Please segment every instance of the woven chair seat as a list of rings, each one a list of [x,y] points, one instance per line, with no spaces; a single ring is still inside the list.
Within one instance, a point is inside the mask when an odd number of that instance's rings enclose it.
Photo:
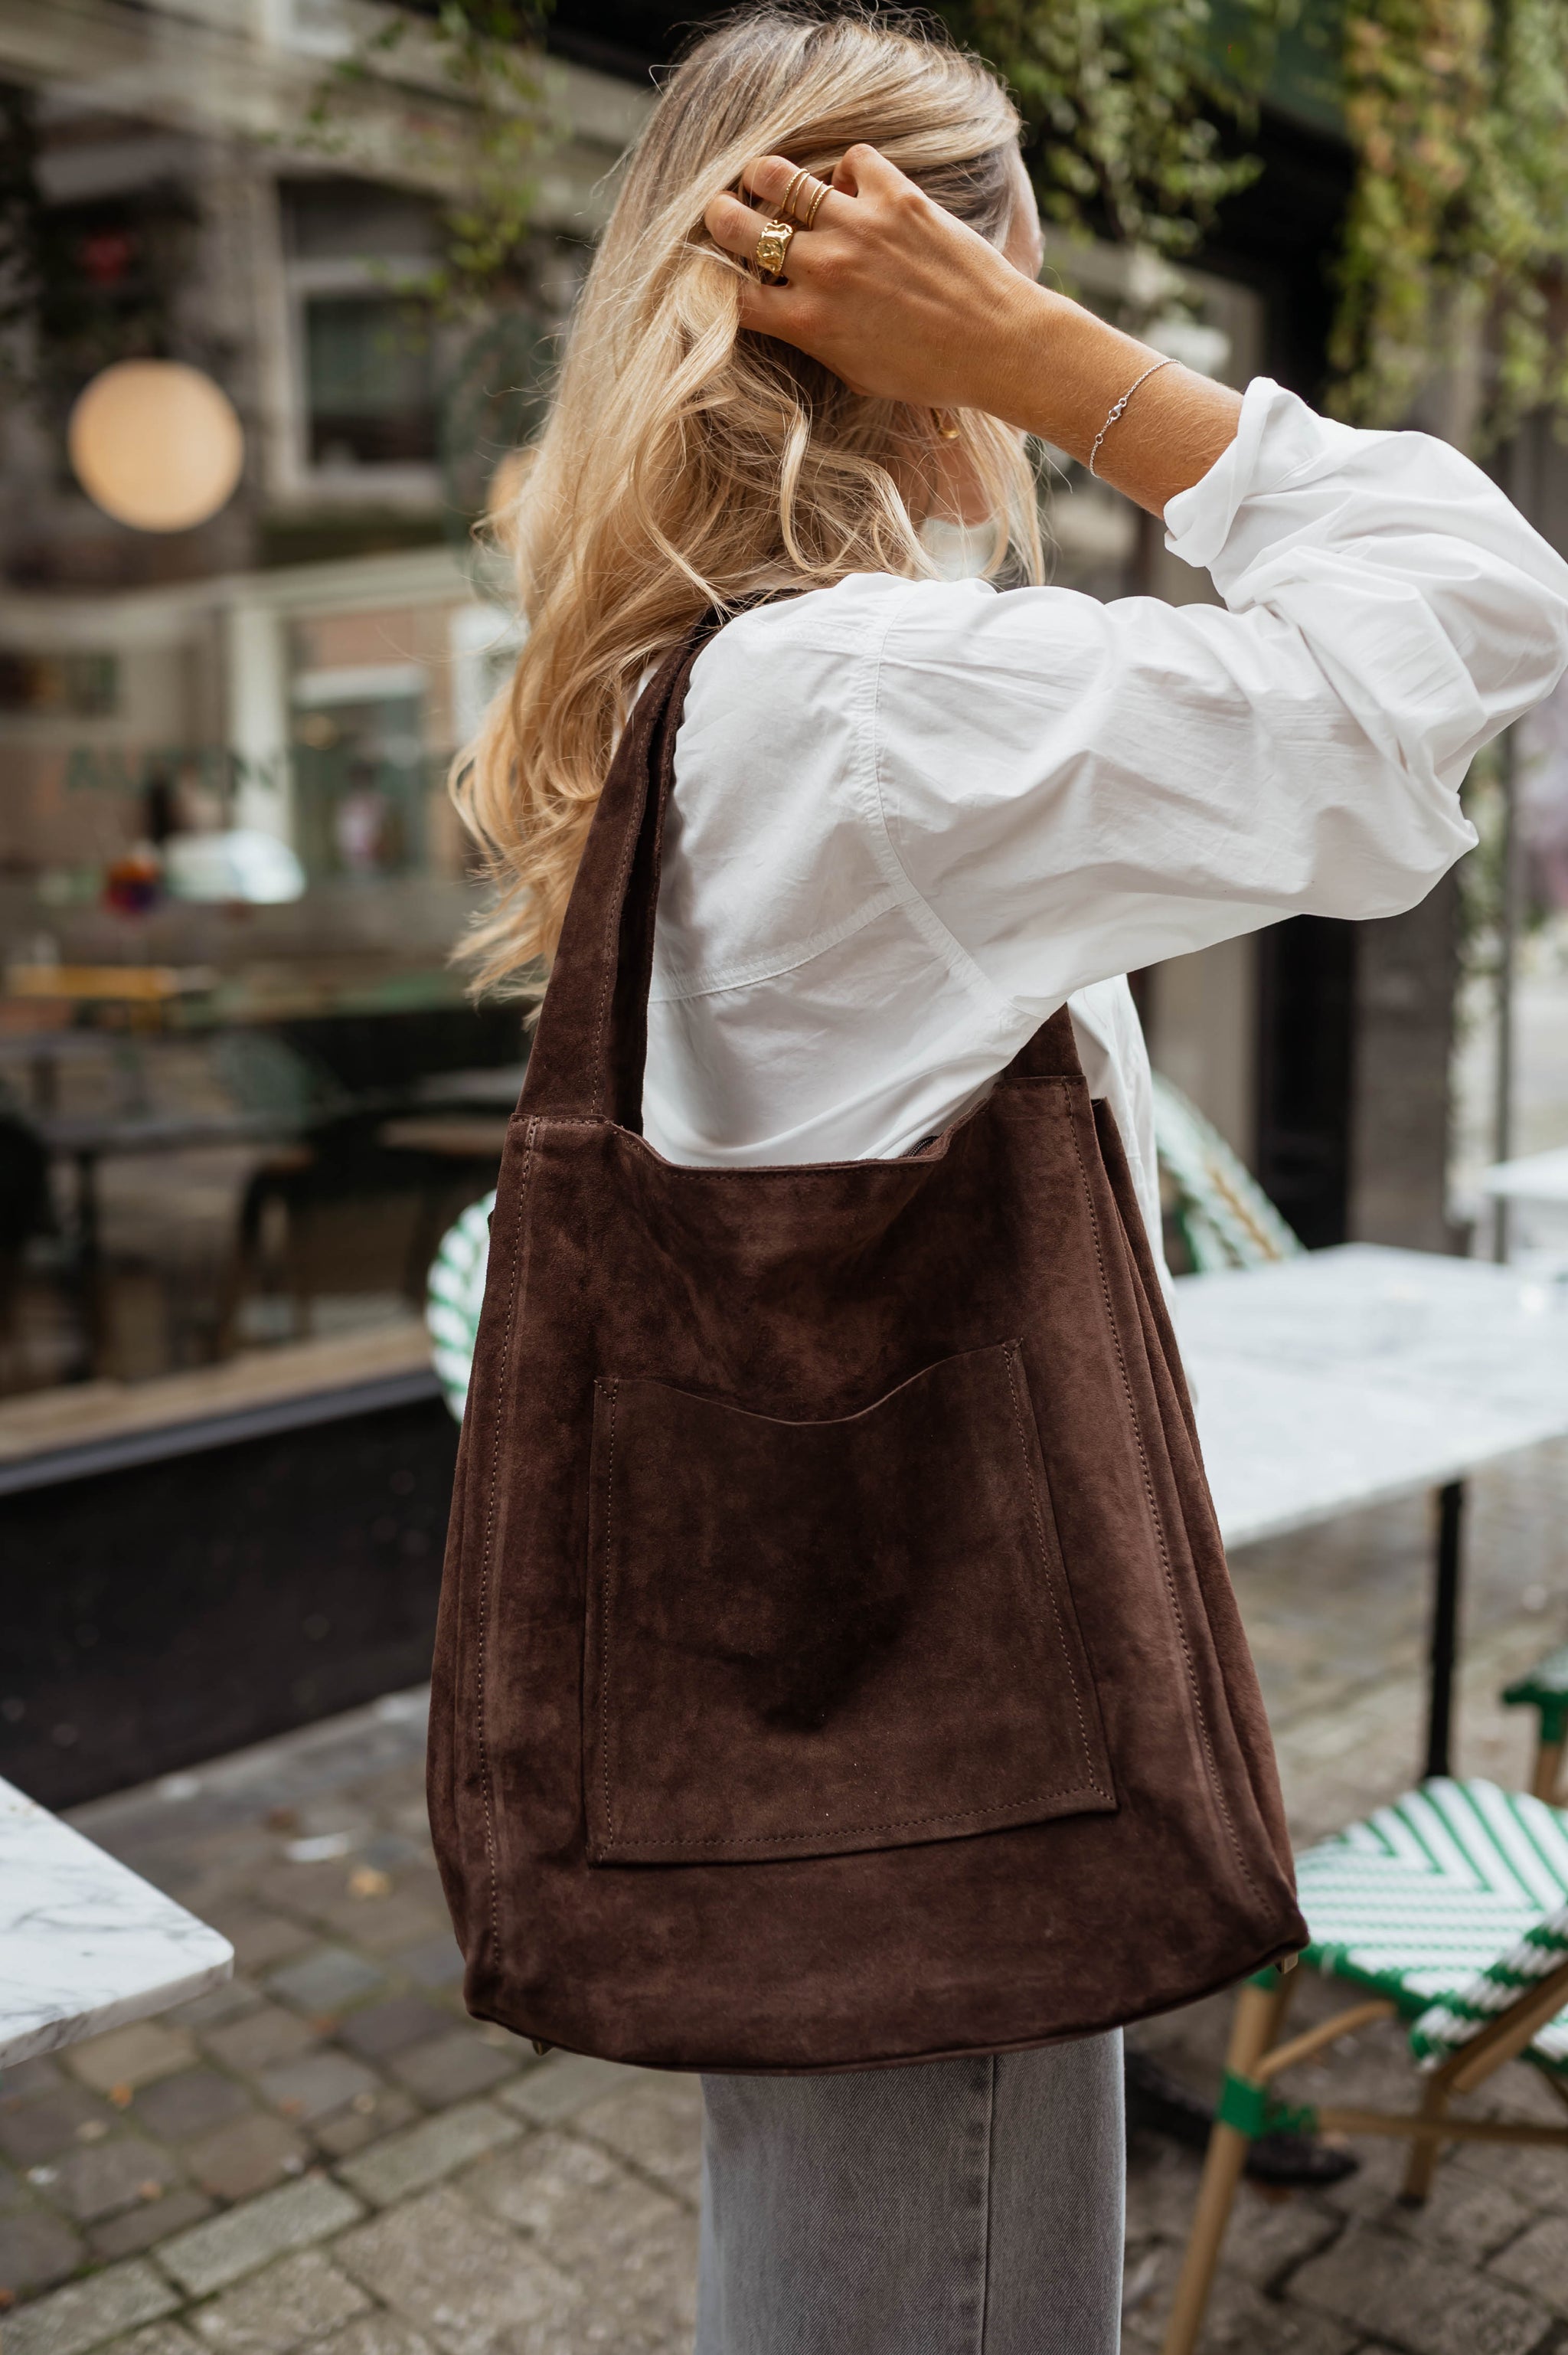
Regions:
[[[1303,1957],[1313,1968],[1386,1995],[1409,2024],[1412,2049],[1423,2068],[1436,2067],[1529,1984],[1568,1959],[1568,1813],[1485,1781],[1435,1778],[1297,1858],[1298,1884],[1311,1939]],[[1526,2057],[1568,2078],[1567,2009],[1537,2035]]]

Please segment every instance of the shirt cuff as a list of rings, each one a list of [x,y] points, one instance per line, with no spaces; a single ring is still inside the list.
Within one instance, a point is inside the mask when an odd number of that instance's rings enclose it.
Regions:
[[[1276,489],[1319,461],[1336,454],[1348,429],[1320,417],[1296,396],[1267,378],[1255,378],[1246,388],[1234,438],[1200,481],[1171,500],[1164,510],[1167,549],[1195,568],[1213,570],[1221,559],[1243,503],[1249,497]]]

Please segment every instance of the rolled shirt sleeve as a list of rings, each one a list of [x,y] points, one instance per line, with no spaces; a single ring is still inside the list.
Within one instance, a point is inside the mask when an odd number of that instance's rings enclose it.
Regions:
[[[995,986],[1022,1006],[1046,1007],[1097,981],[1299,912],[1372,918],[1413,906],[1475,841],[1457,793],[1475,751],[1550,691],[1568,666],[1568,568],[1470,461],[1426,435],[1361,432],[1320,418],[1277,384],[1258,379],[1246,391],[1235,439],[1206,475],[1166,509],[1169,548],[1213,574],[1225,609],[1133,598],[1107,604],[1064,591],[912,582],[893,599],[876,659],[871,741],[879,819],[910,884]]]

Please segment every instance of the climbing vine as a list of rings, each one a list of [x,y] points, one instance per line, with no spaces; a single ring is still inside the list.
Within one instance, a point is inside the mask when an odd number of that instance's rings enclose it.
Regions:
[[[1507,435],[1530,410],[1545,408],[1568,421],[1568,10],[1562,0],[1351,0],[1344,29],[1344,105],[1358,166],[1340,274],[1340,305],[1330,349],[1337,410],[1356,422],[1399,423],[1440,374],[1451,387],[1445,425],[1456,440],[1484,449]]]
[[[1003,72],[1026,119],[1026,152],[1045,216],[1072,229],[1110,236],[1168,256],[1191,251],[1223,202],[1249,185],[1261,168],[1256,158],[1240,152],[1226,128],[1247,123],[1286,0],[1245,0],[1226,9],[1228,40],[1217,39],[1208,0],[954,0],[940,11],[957,36]]]
[[[1340,51],[1340,92],[1356,168],[1344,241],[1336,263],[1339,300],[1330,354],[1332,407],[1355,422],[1395,425],[1436,400],[1431,421],[1460,442],[1483,450],[1506,438],[1528,412],[1547,409],[1568,429],[1568,0],[952,0],[941,9],[954,31],[1005,73],[1026,116],[1028,149],[1044,210],[1055,220],[1173,257],[1193,250],[1222,205],[1257,176],[1245,142],[1279,34],[1298,20],[1319,47]]]
[[[352,154],[360,118],[374,108],[388,82],[408,78],[440,89],[452,117],[423,123],[417,109],[403,134],[405,160],[442,192],[437,209],[438,251],[428,271],[401,288],[440,317],[471,316],[483,308],[516,277],[537,199],[537,165],[553,135],[542,69],[540,37],[546,0],[438,0],[433,7],[389,7],[377,12],[381,20],[321,81],[305,115],[307,139],[323,154]]]

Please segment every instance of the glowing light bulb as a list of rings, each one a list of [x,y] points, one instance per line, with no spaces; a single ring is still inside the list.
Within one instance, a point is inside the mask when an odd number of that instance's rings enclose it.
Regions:
[[[140,530],[163,533],[189,529],[217,513],[233,494],[244,463],[244,436],[236,410],[223,390],[202,371],[178,361],[129,360],[111,365],[89,383],[73,406],[67,432],[71,466],[87,495],[110,517]]]

